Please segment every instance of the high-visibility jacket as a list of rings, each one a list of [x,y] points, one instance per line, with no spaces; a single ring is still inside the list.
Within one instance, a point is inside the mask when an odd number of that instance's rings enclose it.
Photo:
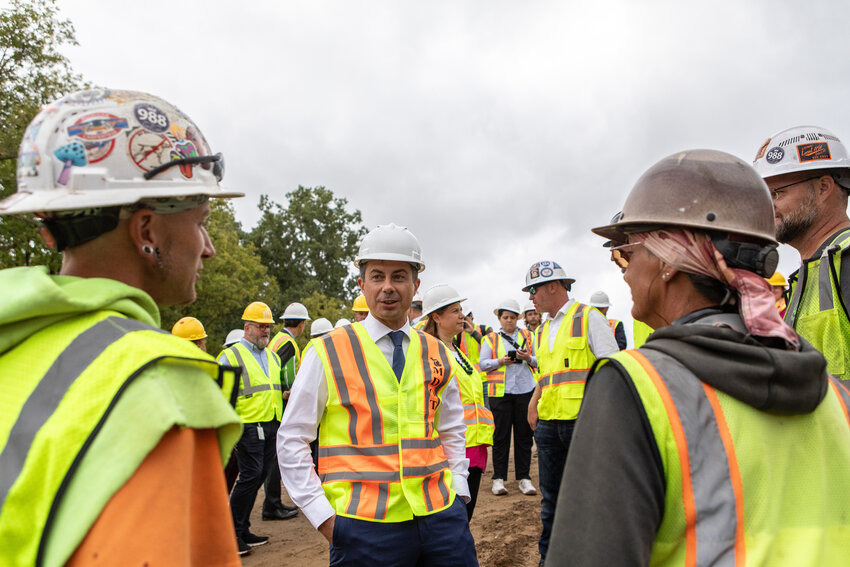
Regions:
[[[822,254],[816,258],[804,261],[800,269],[789,278],[789,303],[783,319],[800,335],[805,338],[824,355],[827,361],[827,372],[843,380],[850,379],[850,317],[847,310],[848,306],[844,305],[837,275],[841,273],[842,252],[850,246],[850,228],[841,232],[823,247]]]
[[[501,365],[494,369],[486,372],[488,393],[489,398],[504,397],[505,391],[505,379],[506,365]],[[502,338],[497,332],[491,332],[482,339],[487,341],[491,348],[491,358],[495,360],[506,356],[507,351]],[[535,355],[534,342],[532,335],[527,329],[517,328],[518,338],[517,342],[520,347],[528,351],[530,355]]]
[[[293,383],[298,369],[300,366],[301,354],[297,343],[292,335],[288,331],[284,330],[277,333],[269,344],[268,349],[279,355],[281,349],[287,344],[291,344],[294,350],[294,355],[287,362],[282,364],[282,370],[281,377],[282,385],[285,390],[291,389]]]
[[[636,349],[644,344],[649,336],[655,330],[645,323],[635,319],[633,322],[633,343]]]
[[[663,465],[665,480],[665,509],[651,550],[650,566],[731,565],[811,566],[846,565],[850,554],[850,520],[847,498],[834,496],[850,494],[850,392],[844,384],[831,376],[826,397],[811,414],[777,415],[762,412],[703,382],[672,357],[656,350],[643,349],[618,352],[610,357],[627,370],[644,407]]]
[[[264,349],[264,355],[267,359],[268,375],[264,371],[249,349],[238,341],[222,352],[230,365],[242,368],[242,375],[237,394],[236,411],[244,423],[258,423],[281,419],[283,411],[280,358],[268,348]]]
[[[0,357],[0,373],[15,387],[4,390],[0,424],[0,560],[3,565],[64,565],[95,522],[108,501],[121,488],[168,431],[175,426],[217,429],[223,463],[242,432],[240,422],[211,379],[222,382],[222,375],[234,371],[223,368],[189,342],[137,320],[125,318],[112,311],[96,311],[48,326]],[[84,470],[102,472],[81,491],[73,480]],[[126,419],[126,434],[115,440],[116,419]],[[126,396],[132,396],[132,409],[127,407]]]
[[[413,326],[412,324],[413,328],[420,330],[424,329],[425,326],[428,322],[428,317],[426,316],[422,316]]]
[[[588,314],[592,307],[580,303],[574,302],[566,312],[559,327],[552,349],[549,348],[549,333],[552,319],[547,319],[540,329],[537,357],[540,379],[541,395],[538,401],[538,419],[549,420],[573,420],[577,418],[584,392],[588,372],[596,359],[590,348],[588,337]]]
[[[464,422],[466,426],[466,446],[471,447],[483,445],[492,445],[495,425],[493,415],[489,409],[484,405],[484,397],[480,375],[475,369],[470,360],[459,351],[457,355],[463,362],[458,361],[458,368],[456,373],[461,400],[464,412]],[[471,371],[467,372],[467,365]]]
[[[318,473],[326,496],[338,515],[379,522],[402,522],[448,508],[454,500],[451,471],[438,434],[439,416],[445,390],[456,364],[443,344],[431,335],[412,329],[401,378],[397,379],[389,363],[360,323],[353,323],[310,341],[323,365],[328,392],[328,399],[319,427]]]
[[[480,370],[480,344],[475,339],[470,332],[464,331],[458,335],[458,342],[457,340],[458,349],[465,355],[468,360],[472,362],[476,371],[480,376],[483,384],[486,380],[486,373]]]

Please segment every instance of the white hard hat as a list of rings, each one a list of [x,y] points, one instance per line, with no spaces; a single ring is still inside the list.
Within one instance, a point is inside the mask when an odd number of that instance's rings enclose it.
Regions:
[[[451,304],[466,300],[467,298],[461,297],[456,290],[446,284],[437,284],[429,289],[425,294],[423,300],[423,316],[427,316],[431,313]]]
[[[341,318],[335,323],[334,328],[335,328],[344,327],[342,326],[350,325],[351,321],[346,318]]]
[[[847,150],[839,138],[827,129],[815,126],[796,126],[782,131],[767,139],[760,147],[753,163],[754,167],[763,178],[767,178],[793,172],[824,169],[844,169],[835,179],[844,188],[850,188],[850,161]]]
[[[531,266],[528,271],[525,278],[525,285],[521,290],[527,292],[529,288],[549,281],[564,280],[568,287],[576,280],[567,277],[564,270],[557,262],[544,260],[536,263]]]
[[[524,314],[529,311],[536,311],[536,308],[533,302],[529,301],[524,305],[523,310],[523,314]]]
[[[229,346],[239,341],[244,335],[244,329],[233,329],[228,333],[224,342],[224,346]]]
[[[333,326],[329,320],[325,318],[321,318],[314,320],[311,324],[310,332],[311,336],[316,336],[324,334],[333,330]]]
[[[593,307],[599,308],[603,308],[610,307],[610,301],[608,295],[603,291],[597,291],[591,296],[589,305]]]
[[[516,300],[512,299],[506,299],[501,301],[498,305],[493,311],[497,318],[499,315],[499,311],[502,310],[510,311],[514,313],[518,316],[520,315],[520,308],[519,304]]]
[[[162,99],[145,93],[101,88],[76,92],[45,106],[29,125],[21,142],[17,164],[18,192],[0,202],[0,214],[30,213],[75,210],[128,205],[144,199],[173,198],[206,195],[212,197],[239,197],[245,194],[224,190],[219,186],[225,167],[221,154],[212,154],[209,145],[193,121],[174,106]]]
[[[359,268],[362,263],[372,260],[401,261],[416,265],[419,272],[424,271],[425,266],[421,258],[421,251],[419,243],[415,236],[405,227],[396,226],[393,222],[386,225],[380,225],[365,235],[360,243],[359,252],[354,261],[355,267]]]
[[[287,306],[283,315],[279,318],[284,320],[288,319],[301,320],[310,320],[307,308],[302,304],[298,302],[293,302]]]

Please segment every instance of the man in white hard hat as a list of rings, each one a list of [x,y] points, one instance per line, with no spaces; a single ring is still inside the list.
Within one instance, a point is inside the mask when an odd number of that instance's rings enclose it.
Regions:
[[[606,317],[613,332],[620,351],[627,348],[627,339],[624,329],[624,325],[621,320],[607,318],[607,315],[611,304],[608,295],[603,291],[596,291],[591,297],[589,305],[596,308]]]
[[[465,503],[469,498],[463,413],[451,355],[438,339],[409,326],[407,314],[424,266],[418,241],[407,229],[391,224],[377,227],[363,238],[355,264],[361,272],[358,282],[371,312],[364,321],[337,328],[307,346],[278,438],[279,465],[287,491],[306,517],[329,540],[331,565],[445,565],[478,565],[473,540],[469,530]],[[314,468],[307,443],[318,435],[319,448],[318,475]]]
[[[527,302],[523,309],[523,319],[526,327],[530,332],[535,333],[540,326],[541,322],[541,315],[537,310],[533,303],[534,302]]]
[[[221,189],[222,155],[214,155],[196,125],[172,104],[146,93],[96,89],[75,92],[45,107],[32,121],[22,140],[18,162],[18,192],[0,202],[0,214],[33,214],[41,220],[46,242],[63,253],[60,275],[51,277],[45,267],[20,267],[0,271],[0,382],[3,403],[0,424],[0,555],[18,565],[103,565],[208,563],[239,564],[221,468],[241,432],[241,423],[215,382],[237,377],[193,345],[160,329],[159,306],[192,303],[204,262],[216,253],[204,226],[210,198],[242,196]]]
[[[416,294],[413,299],[408,314],[409,323],[412,325],[416,325],[422,319],[423,309],[423,302],[421,296],[418,294]]]
[[[586,375],[596,359],[619,351],[618,346],[607,320],[598,310],[570,299],[568,293],[575,280],[567,277],[565,271],[556,261],[544,260],[532,265],[527,272],[523,289],[540,313],[548,314],[547,319],[538,331],[537,360],[539,378],[528,409],[528,418],[538,450],[539,482],[542,494],[541,517],[543,527],[538,546],[542,564],[547,554],[561,479],[584,390]]]
[[[266,544],[270,537],[257,535],[250,531],[250,516],[260,487],[268,475],[268,470],[276,465],[275,439],[283,412],[281,389],[281,368],[279,356],[268,348],[271,334],[271,326],[274,322],[271,310],[267,304],[255,300],[243,310],[244,336],[236,343],[222,352],[218,359],[220,363],[241,367],[242,379],[238,386],[236,402],[236,411],[243,423],[243,433],[237,445],[236,457],[239,468],[239,475],[231,493],[230,501],[235,531],[240,554],[246,554],[251,548]]]
[[[281,318],[284,322],[283,329],[276,334],[269,343],[269,349],[277,354],[281,363],[281,381],[283,408],[285,412],[290,392],[297,370],[300,365],[301,353],[295,339],[303,334],[306,324],[310,319],[307,308],[301,303],[293,302],[287,306]],[[281,481],[279,467],[275,465],[270,467],[264,486],[265,494],[262,509],[262,520],[284,520],[289,519],[297,515],[297,507],[284,504],[281,498]]]
[[[850,319],[847,314],[850,302],[850,220],[847,215],[848,193],[850,189],[850,158],[844,145],[832,132],[817,126],[799,126],[779,132],[764,142],[757,153],[754,165],[769,187],[774,203],[777,241],[793,246],[800,254],[802,261],[800,269],[789,277],[790,284],[784,320],[821,352],[828,361],[828,372],[842,379],[850,379]]]

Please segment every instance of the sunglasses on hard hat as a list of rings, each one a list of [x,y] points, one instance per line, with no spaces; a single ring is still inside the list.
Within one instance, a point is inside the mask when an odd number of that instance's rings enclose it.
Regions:
[[[224,171],[224,159],[222,153],[217,153],[213,155],[196,156],[177,159],[160,165],[144,173],[143,177],[148,180],[151,179],[160,173],[174,166],[189,165],[196,165],[200,164],[205,169],[209,169],[212,163],[212,172],[218,182],[222,182]]]
[[[617,264],[620,268],[625,269],[628,267],[632,253],[631,247],[633,247],[642,244],[641,242],[636,242],[634,243],[624,244],[610,248],[611,256],[611,260]]]

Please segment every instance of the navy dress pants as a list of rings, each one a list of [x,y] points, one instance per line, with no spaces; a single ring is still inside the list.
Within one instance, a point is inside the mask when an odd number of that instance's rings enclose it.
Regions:
[[[272,466],[277,466],[276,451],[275,447],[277,430],[279,425],[278,421],[274,420],[268,422],[243,424],[243,433],[237,445],[236,457],[239,471],[239,475],[230,496],[230,503],[236,535],[240,537],[249,531],[250,523],[250,514],[255,502],[258,491]],[[259,430],[263,431],[262,438]]]

